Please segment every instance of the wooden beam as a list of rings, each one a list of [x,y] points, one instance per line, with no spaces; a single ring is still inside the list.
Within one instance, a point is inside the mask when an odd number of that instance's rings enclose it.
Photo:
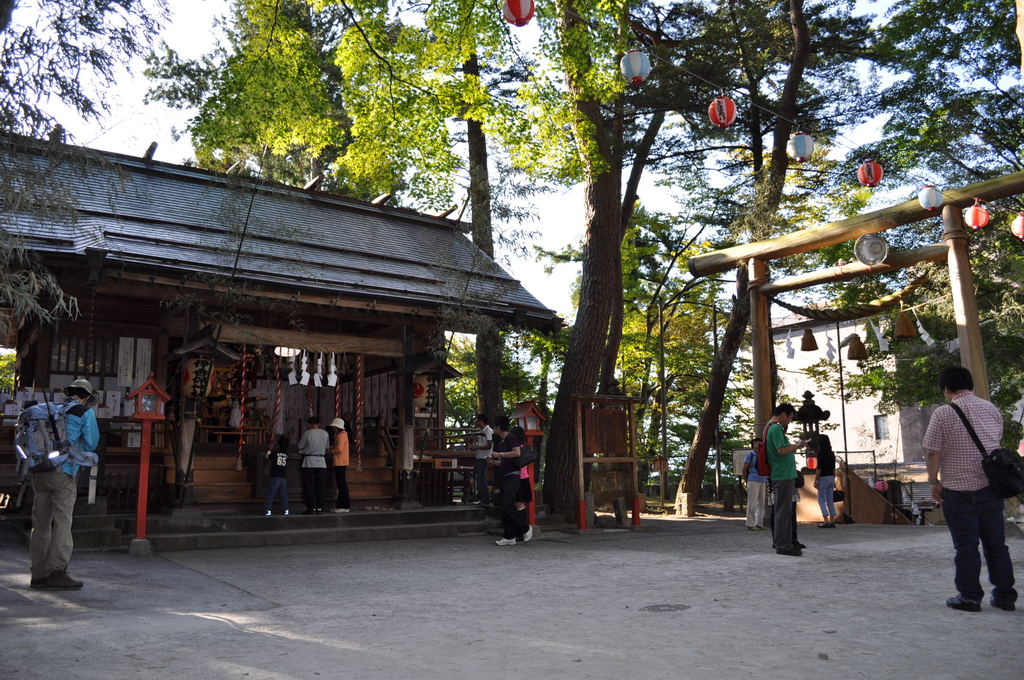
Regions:
[[[945,229],[942,238],[948,245],[948,261],[949,277],[960,349],[961,365],[969,369],[974,381],[974,393],[980,397],[989,400],[989,389],[973,280],[968,251],[968,235],[963,228],[963,217],[960,210],[950,205],[943,208],[942,215]]]
[[[884,263],[872,266],[856,262],[788,277],[762,285],[761,292],[768,297],[787,291],[800,289],[828,282],[850,280],[861,276],[877,274],[903,269],[925,261],[935,262],[945,260],[947,256],[947,244],[936,244],[906,251],[890,252]]]
[[[689,269],[694,276],[705,276],[734,268],[739,262],[755,258],[767,261],[813,250],[847,241],[868,233],[877,233],[898,226],[937,216],[936,211],[925,210],[915,199],[903,203],[838,221],[783,235],[775,238],[732,247],[690,258]],[[964,207],[972,203],[974,198],[990,201],[1024,193],[1024,171],[954,189],[943,191],[944,206]]]
[[[221,342],[236,343],[260,344],[298,348],[314,351],[330,352],[363,353],[374,356],[395,357],[403,356],[401,339],[366,338],[336,333],[289,330],[242,325],[232,325],[224,324],[219,337]],[[185,337],[185,328],[181,320],[173,320],[167,325],[170,336]]]

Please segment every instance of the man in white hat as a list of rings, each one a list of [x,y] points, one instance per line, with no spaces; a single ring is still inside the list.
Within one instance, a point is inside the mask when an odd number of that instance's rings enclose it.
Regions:
[[[80,467],[95,460],[95,450],[99,441],[99,431],[95,414],[88,403],[95,398],[91,383],[85,379],[76,379],[65,391],[64,415],[66,438],[73,455],[57,469],[32,475],[34,495],[30,544],[31,568],[31,588],[53,590],[80,589],[84,582],[72,578],[66,571],[73,549],[71,528],[77,491],[76,477]]]

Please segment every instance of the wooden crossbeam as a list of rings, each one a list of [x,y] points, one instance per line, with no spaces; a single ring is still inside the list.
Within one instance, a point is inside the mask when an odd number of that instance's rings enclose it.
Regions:
[[[890,252],[885,262],[877,265],[867,265],[856,262],[783,278],[760,286],[762,293],[767,296],[773,296],[783,292],[805,288],[827,282],[851,280],[865,275],[879,274],[904,269],[920,262],[938,262],[946,259],[948,247],[944,244],[936,244],[906,251]]]
[[[938,216],[940,212],[936,210],[925,210],[916,199],[903,203],[838,221],[787,234],[770,239],[732,247],[690,258],[689,269],[694,276],[704,276],[735,268],[740,262],[751,259],[770,260],[810,251],[854,239],[864,234],[881,232],[895,227]],[[964,207],[973,203],[974,198],[990,201],[1024,193],[1024,171],[942,192],[945,206]]]

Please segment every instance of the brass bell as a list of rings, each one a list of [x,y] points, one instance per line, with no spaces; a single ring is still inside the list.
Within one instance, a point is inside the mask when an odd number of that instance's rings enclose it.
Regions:
[[[859,334],[855,334],[850,338],[849,347],[847,358],[853,360],[864,360],[868,358],[867,349],[860,338]]]
[[[906,311],[900,311],[897,316],[895,328],[894,337],[899,338],[914,338],[918,336],[917,331],[909,315]]]
[[[810,328],[806,328],[801,339],[801,351],[814,351],[818,349],[818,347],[812,331]]]

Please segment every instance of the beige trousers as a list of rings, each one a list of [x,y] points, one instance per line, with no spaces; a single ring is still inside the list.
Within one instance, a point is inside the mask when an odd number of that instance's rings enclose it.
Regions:
[[[33,579],[44,578],[54,571],[66,569],[73,550],[73,541],[71,532],[73,511],[77,494],[77,484],[73,477],[60,470],[32,475],[34,498],[32,513],[32,527],[30,543],[31,575]]]

